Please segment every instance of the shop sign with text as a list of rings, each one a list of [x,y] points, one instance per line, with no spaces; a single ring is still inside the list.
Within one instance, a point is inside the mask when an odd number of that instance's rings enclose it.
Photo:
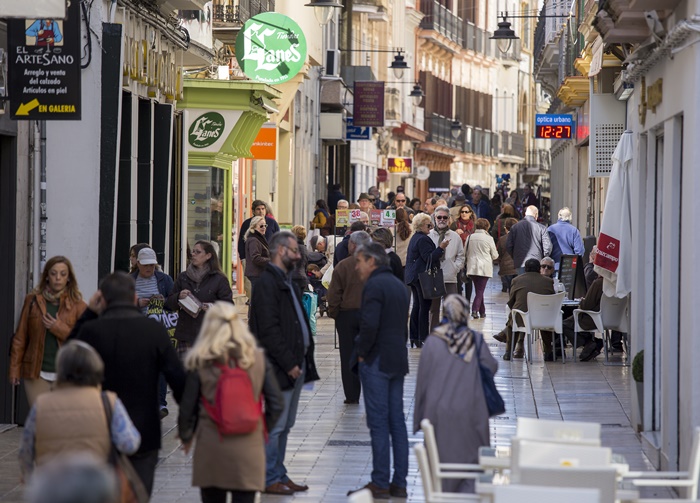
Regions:
[[[223,148],[224,142],[237,122],[240,118],[243,112],[236,110],[225,110],[215,111],[203,109],[189,109],[187,112],[186,128],[187,136],[187,142],[191,149],[195,149],[200,152],[218,152]]]
[[[354,81],[353,126],[358,126],[384,127],[384,81]]]
[[[255,139],[250,149],[253,159],[260,160],[277,160],[277,129],[275,124],[267,123],[262,126]]]
[[[387,160],[387,170],[391,173],[408,175],[412,174],[412,165],[413,159],[409,157],[388,157]]]
[[[68,3],[65,19],[16,19],[8,21],[8,94],[10,98],[10,114],[12,119],[27,120],[81,120],[81,93],[80,2],[72,0]]]
[[[307,46],[305,36],[298,24],[287,16],[272,12],[266,12],[257,15],[246,21],[237,37],[235,47],[236,58],[241,69],[250,79],[269,84],[281,84],[293,78],[302,68],[306,60]]]

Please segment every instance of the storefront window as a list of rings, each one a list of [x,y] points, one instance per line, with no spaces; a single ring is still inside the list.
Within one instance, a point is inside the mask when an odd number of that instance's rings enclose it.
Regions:
[[[226,270],[225,264],[231,261],[230,246],[224,246],[224,217],[226,209],[229,205],[226,203],[225,188],[226,170],[210,167],[190,166],[188,170],[188,186],[187,233],[188,255],[196,242],[202,240],[211,241],[217,250],[222,268]]]

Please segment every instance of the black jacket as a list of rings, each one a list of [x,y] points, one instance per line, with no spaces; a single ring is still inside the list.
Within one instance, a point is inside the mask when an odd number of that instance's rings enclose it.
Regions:
[[[309,333],[310,345],[305,353],[302,329],[290,294],[295,295],[301,305],[301,294],[297,285],[293,284],[292,290],[282,277],[283,273],[270,263],[259,277],[252,294],[249,324],[251,332],[255,335],[273,368],[281,390],[293,389],[294,381],[287,373],[296,366],[300,367],[306,362],[305,383],[319,379],[314,359],[314,341],[308,319],[305,315],[302,322],[306,324]]]
[[[360,330],[359,334],[355,340],[356,353],[370,365],[378,355],[380,359],[379,370],[392,376],[405,375],[409,372],[406,346],[409,299],[407,289],[393,274],[389,267],[378,267],[369,277],[364,287],[362,296]]]
[[[185,272],[182,272],[175,282],[171,295],[166,299],[165,307],[172,311],[180,311],[180,306],[178,302],[179,294],[182,290],[188,290],[199,300],[203,303],[210,303],[221,301],[233,302],[232,291],[226,276],[221,272],[210,271],[208,275],[204,277],[198,288]],[[183,311],[179,315],[174,337],[179,341],[184,341],[192,344],[195,340],[203,323],[204,313],[202,312],[195,318]]]
[[[348,257],[349,253],[348,246],[350,237],[350,233],[344,237],[342,241],[336,245],[334,253],[333,262],[333,267],[337,266],[338,262]]]
[[[250,217],[243,222],[239,231],[237,248],[238,250],[238,259],[241,260],[245,259],[245,235],[250,226],[250,223],[253,217]],[[265,234],[265,237],[268,242],[274,234],[280,231],[279,225],[275,219],[265,216],[267,227]]]
[[[163,374],[178,404],[181,399],[185,383],[185,372],[171,343],[166,329],[156,321],[145,317],[136,305],[114,305],[107,308],[99,318],[92,310],[86,310],[77,333],[70,335],[93,346],[104,361],[105,369],[103,389],[115,392],[122,401],[141,437],[141,444],[138,452],[146,452],[159,449],[161,445],[158,387],[159,373]]]
[[[405,270],[405,283],[408,285],[413,284],[417,284],[419,274],[427,269],[428,262],[433,267],[440,267],[440,260],[444,254],[444,249],[436,246],[432,239],[427,234],[420,232],[416,232],[411,238],[408,246]]]

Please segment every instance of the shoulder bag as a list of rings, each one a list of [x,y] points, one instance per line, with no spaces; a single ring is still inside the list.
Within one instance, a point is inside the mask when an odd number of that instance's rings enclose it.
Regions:
[[[111,435],[112,431],[111,427],[112,419],[112,408],[106,393],[102,391],[101,395],[107,421],[111,447],[108,462],[114,468],[120,493],[118,503],[148,503],[149,496],[143,483],[126,455],[118,451],[113,443]]]
[[[466,241],[465,254],[465,261],[464,265],[460,270],[458,274],[458,278],[461,283],[464,284],[467,289],[467,293],[471,291],[471,285],[472,281],[467,272],[468,248],[471,236],[470,234]]]
[[[438,266],[432,267],[432,255],[430,257],[425,271],[418,274],[418,278],[423,296],[426,299],[434,299],[443,297],[446,293],[442,268]]]
[[[493,373],[487,367],[482,364],[480,356],[481,351],[481,347],[483,343],[483,335],[474,333],[477,338],[478,336],[477,358],[479,365],[483,389],[489,415],[490,418],[504,413],[506,409],[504,401],[496,387]]]

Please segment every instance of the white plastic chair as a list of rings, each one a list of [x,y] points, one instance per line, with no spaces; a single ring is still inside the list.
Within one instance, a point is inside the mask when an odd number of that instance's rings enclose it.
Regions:
[[[591,422],[569,421],[550,420],[542,419],[521,417],[517,419],[516,432],[516,437],[521,439],[597,446],[601,446],[601,424]]]
[[[430,469],[426,447],[422,444],[418,444],[413,448],[416,456],[423,485],[423,490],[426,503],[445,503],[471,501],[481,501],[480,497],[472,494],[456,493],[447,493],[437,490],[433,483],[433,477]]]
[[[549,503],[601,503],[600,490],[593,488],[564,488],[540,486],[527,486],[516,484],[495,486],[493,491],[494,499],[494,503],[522,503],[526,502]]]
[[[696,501],[698,498],[698,488],[700,477],[700,427],[696,427],[694,431],[692,446],[689,456],[688,471],[670,472],[655,471],[647,472],[629,472],[622,477],[628,482],[631,482],[634,487],[669,487],[686,488],[687,492],[686,499],[676,500],[673,501]],[[648,500],[637,500],[645,503],[659,500]]]
[[[616,471],[615,467],[601,468],[550,467],[520,467],[520,485],[574,488],[598,489],[601,502],[611,503],[617,501],[617,492]]]
[[[374,503],[374,499],[371,490],[367,489],[363,489],[353,493],[348,497],[348,503]]]
[[[534,330],[550,330],[559,334],[562,354],[562,363],[565,363],[563,339],[563,324],[561,307],[565,296],[565,292],[551,295],[542,295],[529,292],[527,296],[527,301],[528,311],[526,312],[516,309],[511,310],[512,328],[512,333],[524,332],[527,338],[528,354],[530,363],[532,363],[532,334]],[[522,317],[524,325],[522,326],[517,323],[518,314]],[[556,360],[556,354],[553,350],[554,357]],[[554,339],[551,344],[554,346]]]
[[[600,311],[593,311],[578,309],[573,310],[574,324],[574,361],[576,361],[576,353],[578,332],[583,331],[580,326],[580,317],[583,313],[589,315],[595,324],[597,332],[601,333],[603,339],[605,351],[605,361],[609,362],[608,349],[610,338],[610,331],[614,330],[625,333],[629,332],[627,312],[629,296],[622,299],[603,295],[601,299],[600,307]]]
[[[423,419],[420,424],[424,435],[424,440],[429,462],[429,466],[434,487],[438,489],[442,489],[442,479],[462,479],[471,478],[476,479],[484,472],[479,464],[445,463],[440,462],[439,454],[433,425],[429,419]]]

